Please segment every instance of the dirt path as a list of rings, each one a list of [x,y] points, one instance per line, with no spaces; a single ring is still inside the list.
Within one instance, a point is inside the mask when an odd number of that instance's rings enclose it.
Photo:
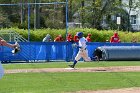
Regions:
[[[75,93],[140,93],[140,88],[124,88],[122,89],[117,89],[105,90],[91,91],[84,91],[72,92]]]
[[[74,69],[68,68],[49,68],[33,69],[19,69],[9,70],[5,70],[5,73],[8,74],[17,73],[21,73],[36,72],[38,73],[43,72],[47,72],[45,73],[50,72],[140,72],[140,66],[116,66],[114,67],[101,67],[85,68],[78,68]],[[123,89],[116,89],[106,90],[90,91],[83,91],[71,92],[74,93],[140,93],[140,88],[125,88]]]
[[[101,67],[87,68],[78,68],[74,69],[68,68],[48,68],[34,69],[19,69],[9,70],[5,70],[5,73],[22,73],[35,72],[39,72],[37,73],[42,72],[140,72],[140,66],[117,66],[115,67]]]

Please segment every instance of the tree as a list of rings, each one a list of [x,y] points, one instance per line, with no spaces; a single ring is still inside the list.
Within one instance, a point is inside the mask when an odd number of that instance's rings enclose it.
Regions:
[[[128,0],[128,2],[124,2],[123,5],[124,8],[126,8],[126,10],[128,13],[128,27],[127,25],[128,29],[126,30],[130,31],[131,29],[130,16],[131,18],[131,12],[134,11],[138,13],[136,10],[139,8],[140,8],[139,4],[140,6],[140,0]]]
[[[98,29],[102,29],[102,25],[101,25],[104,20],[108,25],[109,26],[111,27],[109,28],[116,29],[117,29],[116,19],[113,19],[112,21],[112,16],[116,16],[119,15],[123,17],[125,17],[121,14],[123,14],[127,15],[123,8],[121,6],[121,1],[119,0],[90,0],[88,1],[84,1],[85,4],[83,8],[83,5],[81,9],[79,9],[79,10],[82,15],[82,17],[85,17],[81,19],[85,21],[81,21],[84,22],[84,26],[86,27],[90,27]],[[83,11],[84,9],[84,13]]]
[[[36,29],[40,28],[40,5],[36,4],[35,4],[34,11],[34,29]],[[35,2],[34,3],[40,3],[40,0],[35,0]]]

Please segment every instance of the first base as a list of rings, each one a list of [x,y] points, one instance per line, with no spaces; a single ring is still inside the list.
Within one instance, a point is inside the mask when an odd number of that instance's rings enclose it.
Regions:
[[[75,70],[75,68],[64,68],[70,70]]]

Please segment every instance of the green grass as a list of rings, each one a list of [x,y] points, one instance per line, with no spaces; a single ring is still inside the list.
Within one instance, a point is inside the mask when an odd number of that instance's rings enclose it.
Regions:
[[[3,78],[0,81],[0,93],[58,93],[73,92],[83,90],[101,90],[106,89],[123,88],[136,87],[140,87],[140,72],[94,72],[96,73],[88,72],[56,72],[52,73],[48,72],[49,73],[45,73],[41,72],[43,73],[25,73],[9,74],[5,74]],[[4,68],[7,69],[14,69],[33,68],[63,68],[67,67],[68,64],[73,64],[70,62],[71,63],[63,62],[51,62],[49,63],[40,63],[16,64],[3,64]],[[138,61],[116,61],[102,61],[98,63],[96,62],[79,62],[76,67],[78,68],[85,67],[99,67],[118,66],[140,66],[140,62]]]
[[[68,64],[72,64],[72,62],[49,62],[47,63],[34,63],[20,64],[3,64],[4,68],[7,69],[18,69],[33,68],[64,68],[68,67]],[[140,66],[140,61],[102,61],[100,62],[78,62],[76,66],[77,68],[84,67],[102,67],[117,66]]]
[[[0,81],[0,93],[60,93],[76,91],[85,90],[93,90],[108,89],[117,88],[140,87],[140,82],[139,77],[140,79],[140,74],[139,72],[135,72],[117,73],[106,73],[108,72],[102,73],[93,73],[89,72],[89,73],[76,72],[72,73],[73,72],[66,73],[34,73],[10,74],[6,74]]]

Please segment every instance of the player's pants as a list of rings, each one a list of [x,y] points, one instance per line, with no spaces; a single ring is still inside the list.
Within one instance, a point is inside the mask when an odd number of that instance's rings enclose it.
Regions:
[[[78,53],[75,58],[76,62],[77,61],[81,58],[82,58],[86,61],[91,61],[90,57],[88,57],[88,50],[86,49],[79,49]]]
[[[1,63],[0,61],[0,80],[4,74],[4,70]]]

